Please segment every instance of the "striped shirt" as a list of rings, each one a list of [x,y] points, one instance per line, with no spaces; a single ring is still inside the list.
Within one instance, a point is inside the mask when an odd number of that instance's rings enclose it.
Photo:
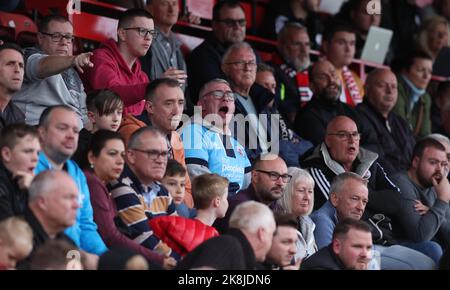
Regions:
[[[141,183],[127,165],[118,180],[113,181],[108,184],[108,188],[114,201],[117,211],[116,224],[120,229],[125,231],[125,234],[135,241],[148,248],[166,255],[169,254],[177,258],[176,254],[165,244],[156,237],[149,225],[149,221],[156,216],[176,214],[175,205],[166,188],[157,181],[147,186]]]

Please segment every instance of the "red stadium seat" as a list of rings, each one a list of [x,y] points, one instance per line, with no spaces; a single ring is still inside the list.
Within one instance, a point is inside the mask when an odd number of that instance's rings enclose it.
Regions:
[[[0,26],[10,27],[14,29],[15,29],[15,37],[17,37],[20,32],[25,31],[32,32],[36,33],[38,30],[36,24],[27,16],[19,14],[0,11]]]

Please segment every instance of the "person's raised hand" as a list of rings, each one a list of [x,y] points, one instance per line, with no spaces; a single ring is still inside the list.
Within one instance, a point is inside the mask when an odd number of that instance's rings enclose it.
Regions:
[[[92,57],[93,53],[91,52],[85,52],[87,53],[82,53],[74,57],[73,61],[73,65],[80,73],[84,73],[83,68],[84,67],[92,67],[95,65],[91,62],[90,58]]]

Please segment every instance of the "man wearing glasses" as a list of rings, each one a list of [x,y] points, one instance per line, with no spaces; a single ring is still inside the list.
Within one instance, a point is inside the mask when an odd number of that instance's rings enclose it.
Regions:
[[[140,128],[147,126],[151,126],[157,128],[165,134],[169,147],[169,158],[174,159],[184,166],[186,166],[184,149],[181,138],[176,130],[180,123],[185,102],[184,94],[177,80],[169,78],[159,78],[148,84],[146,95],[146,105],[142,114],[136,117],[128,115],[123,118],[118,132],[124,137],[126,144],[130,138],[131,134]],[[194,206],[191,192],[191,182],[188,174],[186,172],[186,192],[184,201],[187,206],[191,208]]]
[[[92,63],[90,60],[92,53],[88,52],[73,56],[73,26],[69,20],[61,16],[52,15],[43,18],[39,25],[39,31],[37,36],[38,42],[38,46],[27,48],[24,51],[26,61],[24,82],[21,90],[14,94],[13,100],[25,114],[25,120],[27,124],[33,125],[37,125],[41,114],[45,108],[57,105],[66,105],[74,109],[83,124],[88,122],[86,106],[86,96],[83,85],[80,78],[75,69],[77,69],[82,74],[87,67],[92,67]]]
[[[158,34],[154,29],[154,25],[152,17],[149,13],[142,9],[130,9],[122,13],[119,19],[117,33],[117,42],[113,39],[109,39],[102,44],[99,49],[94,50],[92,60],[94,67],[87,70],[83,76],[83,80],[87,91],[99,89],[111,89],[120,95],[125,104],[124,114],[140,115],[144,108],[145,103],[144,99],[146,86],[149,82],[147,75],[143,72],[138,58],[144,56],[150,48],[153,39]]]
[[[188,171],[192,181],[197,176],[206,173],[215,173],[227,178],[230,182],[228,196],[231,197],[238,191],[247,188],[250,182],[250,173],[251,165],[244,148],[231,134],[229,127],[235,109],[234,102],[234,95],[227,81],[220,79],[214,79],[204,85],[200,92],[200,99],[198,103],[202,111],[201,115],[194,115],[190,122],[184,125],[181,135],[185,151],[185,158]]]
[[[288,166],[299,167],[299,157],[313,147],[309,141],[298,138],[288,131],[287,123],[282,115],[278,112],[277,107],[274,103],[275,95],[264,87],[255,82],[257,74],[256,56],[248,43],[242,42],[230,46],[223,57],[222,64],[222,70],[229,80],[236,99],[235,119],[239,126],[245,129],[245,134],[240,134],[239,129],[235,134],[236,138],[245,148],[248,156],[250,160],[254,160],[262,153],[269,152],[278,154],[284,159]],[[248,127],[245,125],[248,119]]]
[[[282,195],[285,188],[292,177],[288,172],[286,164],[283,159],[276,155],[268,153],[260,156],[255,162],[252,168],[251,175],[251,185],[246,189],[238,192],[236,195],[229,198],[229,207],[226,216],[222,219],[216,222],[216,228],[223,233],[228,229],[228,221],[233,210],[240,204],[250,200],[262,203],[268,206],[271,210],[280,209],[276,202]]]
[[[378,155],[359,146],[361,136],[354,121],[348,117],[344,116],[336,116],[328,125],[326,131],[325,141],[317,146],[311,156],[307,157],[301,164],[302,168],[307,168],[311,174],[315,182],[315,187],[314,208],[318,210],[329,198],[331,181],[337,175],[344,172],[352,172],[356,173],[369,181],[368,185],[369,191],[369,202],[367,206],[369,210],[374,208],[378,211],[382,209],[390,213],[395,213],[395,203],[389,203],[390,199],[384,200],[384,196],[398,197],[398,189],[387,176],[382,167],[377,161]]]
[[[156,216],[160,215],[173,214],[175,211],[175,205],[166,188],[160,182],[165,174],[169,153],[166,137],[162,132],[157,129],[150,127],[142,127],[132,134],[128,143],[126,155],[126,165],[124,170],[118,180],[111,182],[108,186],[117,209],[120,224],[130,238],[136,240],[142,245],[165,255],[163,263],[163,268],[169,268],[175,265],[175,260],[169,257],[172,253],[173,257],[177,257],[168,246],[164,244],[152,234],[149,224],[149,220]]]

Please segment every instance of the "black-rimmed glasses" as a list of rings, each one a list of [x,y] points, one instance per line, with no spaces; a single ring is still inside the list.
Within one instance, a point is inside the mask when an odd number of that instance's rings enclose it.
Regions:
[[[48,36],[50,36],[51,40],[54,42],[60,42],[63,38],[66,39],[67,42],[71,43],[74,39],[74,38],[72,34],[63,34],[58,32],[54,33],[40,32],[40,34]]]
[[[145,38],[148,36],[146,35],[151,35],[152,38],[156,38],[158,34],[159,33],[155,30],[149,30],[145,28],[139,27],[131,27],[127,28],[122,28],[125,30],[134,30],[138,32],[139,36],[143,37],[141,38]]]
[[[264,173],[268,175],[272,181],[277,181],[281,176],[281,178],[284,183],[288,183],[291,180],[292,176],[288,174],[280,174],[276,172],[272,171],[259,170],[255,170],[255,171]]]

